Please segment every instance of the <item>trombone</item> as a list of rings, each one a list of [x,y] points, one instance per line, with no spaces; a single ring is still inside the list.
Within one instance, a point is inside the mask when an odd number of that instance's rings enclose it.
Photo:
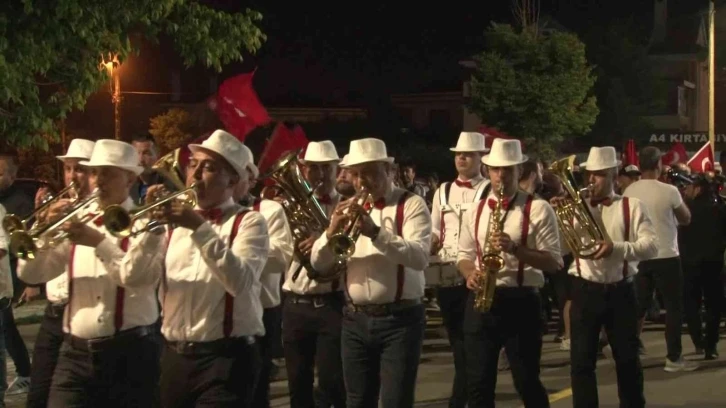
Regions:
[[[40,214],[45,211],[54,203],[64,196],[69,195],[71,199],[75,200],[78,196],[77,189],[77,184],[74,180],[57,194],[55,196],[51,195],[44,200],[41,205],[37,208],[28,216],[22,219],[18,215],[12,214],[7,214],[2,221],[2,227],[7,234],[12,234],[12,232],[20,230],[26,230],[29,222],[34,219]]]
[[[168,194],[157,200],[132,210],[127,210],[120,205],[111,205],[104,209],[103,216],[103,220],[106,230],[114,236],[120,238],[134,237],[144,232],[157,230],[165,224],[152,218],[148,213],[161,206],[169,203],[176,199],[181,200],[184,205],[192,207],[196,206],[197,201],[196,192],[196,182],[193,185],[183,190]],[[139,229],[134,229],[134,224],[143,219],[149,219],[148,223],[143,227]]]
[[[360,218],[360,211],[350,219],[343,229],[332,236],[329,240],[327,245],[332,251],[338,264],[342,264],[347,262],[351,258],[355,251],[356,243],[361,234],[360,228],[357,225]],[[359,206],[363,207],[366,202],[371,201],[372,197],[366,188],[363,187],[356,202]],[[372,207],[366,211],[368,212],[372,211]],[[351,209],[347,208],[346,211],[347,214]]]
[[[56,246],[68,238],[68,233],[59,229],[66,223],[74,220],[80,213],[88,208],[92,203],[97,201],[99,194],[97,188],[92,194],[85,199],[76,203],[62,216],[55,220],[30,230],[21,229],[15,230],[10,234],[10,250],[15,254],[17,258],[27,260],[34,259],[38,251],[48,249]],[[88,212],[76,221],[83,223],[87,223],[95,219],[99,215]]]

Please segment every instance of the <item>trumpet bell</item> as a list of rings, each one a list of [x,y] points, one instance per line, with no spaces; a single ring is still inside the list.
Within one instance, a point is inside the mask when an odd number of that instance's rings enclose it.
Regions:
[[[20,230],[24,230],[25,226],[22,219],[16,215],[12,214],[7,214],[2,221],[2,227],[6,234],[10,234],[15,231]]]
[[[112,205],[104,209],[103,222],[107,231],[118,238],[126,238],[132,235],[132,229],[133,221],[130,213],[120,205]]]
[[[24,230],[15,230],[10,235],[10,240],[9,249],[15,254],[18,259],[23,259],[30,260],[34,259],[39,248],[37,246],[34,239]]]
[[[331,237],[328,243],[331,250],[334,254],[337,259],[349,259],[353,255],[355,251],[356,241],[352,238],[346,233],[337,233]]]

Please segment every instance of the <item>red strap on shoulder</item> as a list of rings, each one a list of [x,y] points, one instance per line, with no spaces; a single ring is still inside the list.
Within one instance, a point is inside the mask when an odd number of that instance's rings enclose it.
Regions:
[[[477,207],[475,222],[475,227],[474,236],[476,247],[477,262],[479,262],[479,268],[482,269],[481,261],[482,253],[482,249],[480,245],[478,237],[480,219],[485,203],[486,205],[486,200],[480,200],[480,201]]]
[[[258,198],[255,199],[253,203],[253,211],[258,212],[260,211],[260,207],[262,199],[258,197]]]
[[[225,291],[224,306],[223,333],[225,338],[227,338],[231,335],[233,327],[234,296]],[[244,218],[250,211],[242,211],[236,215],[229,238],[229,247],[231,248],[234,240],[238,233],[241,223]]]
[[[521,245],[526,247],[528,238],[530,221],[531,208],[534,197],[531,195],[529,195],[525,204],[523,211],[522,227],[521,236]],[[517,282],[520,287],[523,285],[524,277],[523,271],[526,264],[520,260],[518,265],[517,278]]]
[[[628,242],[630,238],[630,225],[631,221],[630,212],[629,197],[622,197],[623,206],[624,228],[624,241]],[[628,274],[628,264],[627,260],[623,260],[623,279],[627,278]]]
[[[68,281],[69,297],[67,306],[68,312],[66,316],[68,329],[69,329],[69,334],[72,334],[71,327],[72,305],[73,285],[74,263],[75,254],[76,246],[74,243],[71,243],[70,249],[68,271]]]
[[[117,285],[116,294],[114,322],[116,334],[120,331],[123,325],[124,319],[125,288]],[[123,251],[126,252],[128,251],[129,241],[128,236],[120,241],[120,246]]]
[[[404,209],[405,203],[409,196],[409,194],[406,190],[401,196],[397,204],[396,211],[396,216],[395,220],[397,233],[399,236],[403,237]],[[403,265],[399,264],[397,271],[397,285],[395,298],[395,302],[400,301],[403,293],[403,289],[405,282],[405,271]]]

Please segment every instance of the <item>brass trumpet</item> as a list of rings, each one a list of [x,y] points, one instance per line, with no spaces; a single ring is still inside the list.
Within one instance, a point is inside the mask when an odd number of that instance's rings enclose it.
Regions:
[[[75,220],[82,223],[90,222],[98,216],[97,214],[88,213],[79,218],[77,218],[81,212],[87,209],[93,202],[97,201],[99,194],[96,189],[89,197],[75,204],[66,211],[64,215],[55,220],[30,230],[20,229],[13,231],[10,235],[10,249],[15,254],[17,258],[26,260],[35,258],[36,253],[40,250],[48,249],[58,245],[68,238],[68,233],[59,229],[66,223]]]
[[[183,190],[168,194],[148,204],[131,210],[127,210],[120,205],[111,205],[104,209],[103,216],[104,225],[107,231],[117,238],[121,238],[132,237],[148,231],[153,231],[163,226],[165,224],[152,218],[148,213],[161,206],[176,200],[181,200],[184,205],[192,207],[196,206],[197,201],[196,192],[196,183],[191,186]],[[134,229],[135,224],[141,220],[148,220],[146,225],[138,229]]]
[[[29,215],[23,219],[14,214],[7,214],[2,221],[2,227],[7,234],[12,234],[12,232],[19,230],[26,230],[29,222],[34,219],[40,214],[48,209],[50,205],[51,205],[66,195],[69,195],[71,199],[76,200],[78,195],[76,182],[71,182],[68,186],[63,189],[57,194],[55,196],[51,195],[44,200],[41,205],[37,208]]]
[[[357,225],[360,218],[360,213],[356,213],[348,222],[342,230],[331,237],[327,244],[334,254],[336,259],[337,263],[341,264],[345,263],[351,258],[355,251],[356,242],[360,236],[361,232]],[[359,206],[363,207],[365,203],[371,201],[371,195],[365,187],[358,193],[356,202]],[[346,209],[347,214],[351,209]],[[372,208],[366,211],[370,213]]]

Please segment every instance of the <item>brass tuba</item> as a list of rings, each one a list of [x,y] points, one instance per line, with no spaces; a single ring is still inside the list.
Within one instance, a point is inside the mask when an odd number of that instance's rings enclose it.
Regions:
[[[197,202],[196,191],[196,183],[187,188],[181,177],[181,167],[179,159],[181,149],[177,149],[159,158],[152,168],[174,184],[178,191],[167,194],[161,197],[147,198],[144,205],[129,211],[119,205],[112,205],[105,208],[103,214],[103,220],[106,230],[116,237],[121,238],[136,236],[144,232],[153,231],[164,226],[161,222],[152,218],[149,213],[155,209],[172,201],[179,200],[186,206],[195,207]],[[134,227],[141,221],[146,221],[146,224],[139,228]]]
[[[599,242],[609,240],[604,228],[596,219],[591,212],[588,204],[583,197],[589,189],[579,189],[572,172],[575,156],[573,155],[554,162],[548,169],[561,181],[567,196],[562,203],[554,207],[561,233],[574,256],[583,259],[590,259],[600,248]]]
[[[325,211],[318,201],[314,196],[315,189],[305,180],[300,169],[298,157],[300,150],[296,150],[285,155],[271,166],[270,170],[261,178],[269,178],[275,181],[281,192],[281,203],[289,223],[294,239],[294,257],[301,266],[292,276],[295,281],[303,267],[307,270],[308,277],[321,282],[337,280],[340,275],[341,270],[332,270],[328,272],[317,271],[312,267],[309,255],[299,252],[298,243],[316,234],[324,234],[329,224],[329,220]]]
[[[499,251],[494,250],[491,242],[493,235],[499,233],[503,230],[502,207],[504,192],[503,184],[500,184],[495,208],[491,211],[484,246],[482,249],[479,261],[481,270],[477,280],[477,286],[474,292],[474,309],[481,313],[488,312],[491,308],[494,298],[496,286],[496,275],[503,267],[505,263]]]

